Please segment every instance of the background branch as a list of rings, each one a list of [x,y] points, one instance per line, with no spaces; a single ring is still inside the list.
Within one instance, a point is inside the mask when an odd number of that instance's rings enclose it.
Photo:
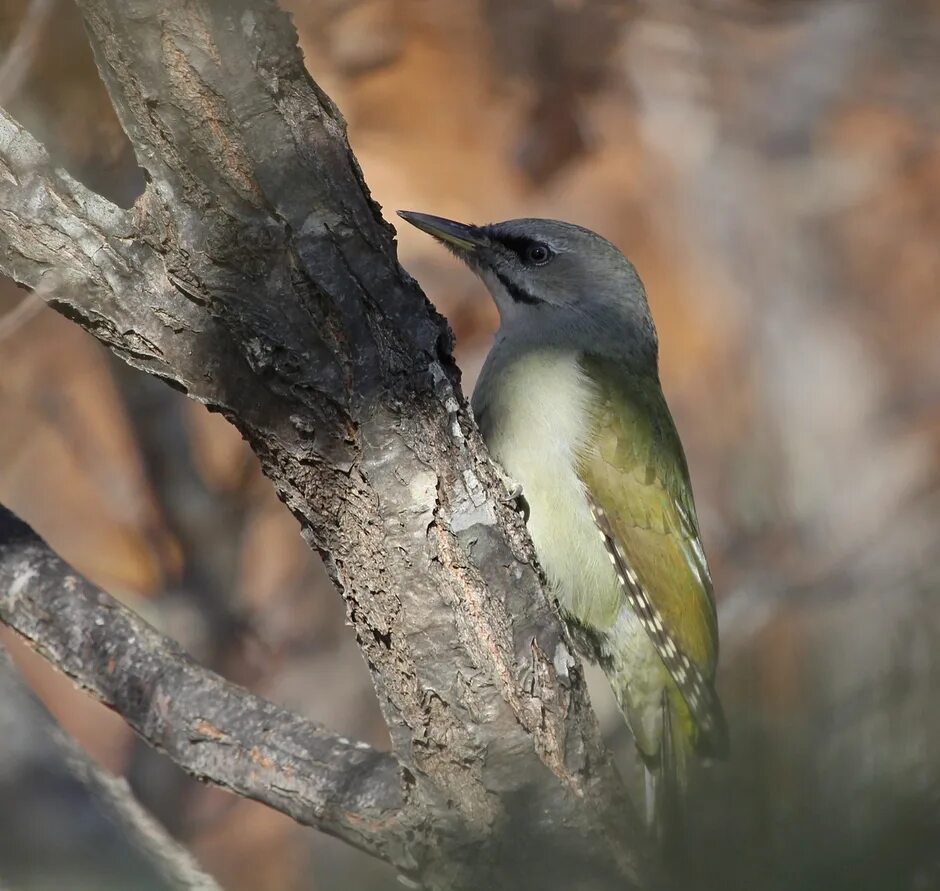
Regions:
[[[217,882],[203,871],[190,852],[172,837],[160,823],[153,818],[135,797],[127,781],[108,773],[96,764],[77,744],[61,730],[43,706],[15,676],[15,669],[7,653],[0,647],[0,681],[6,697],[12,696],[20,722],[33,724],[33,731],[40,730],[53,741],[71,776],[78,780],[103,811],[111,818],[117,830],[141,852],[174,889],[181,891],[222,891]]]
[[[3,760],[0,772],[0,796],[9,804],[0,815],[0,879],[4,888],[19,889],[54,887],[113,889],[132,887],[141,891],[220,891],[217,882],[204,872],[190,852],[150,816],[125,783],[97,765],[59,725],[22,678],[5,648],[0,642],[0,729],[3,741]],[[38,801],[50,815],[41,832],[35,831],[31,818]]]
[[[402,867],[409,866],[400,829],[400,771],[393,757],[330,733],[303,718],[248,693],[194,663],[178,646],[102,591],[71,570],[30,528],[0,507],[0,618],[75,682],[123,717],[141,736],[194,776],[264,803],[305,824],[319,828]]]
[[[130,835],[135,844],[173,885],[183,891],[222,891],[220,885],[201,869],[189,851],[173,839],[162,825],[146,811],[135,797],[127,781],[122,778],[109,775],[95,764],[73,741],[60,734],[60,747],[64,750],[71,771],[96,797],[122,829]]]
[[[56,5],[57,0],[30,0],[15,39],[9,47],[5,48],[4,56],[0,64],[0,104],[4,104],[15,94],[26,77],[32,64],[37,43],[44,27]]]

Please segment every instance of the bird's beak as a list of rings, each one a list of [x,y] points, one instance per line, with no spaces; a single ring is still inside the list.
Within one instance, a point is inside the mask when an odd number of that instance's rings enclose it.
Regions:
[[[463,252],[471,252],[486,244],[486,239],[477,227],[456,222],[445,218],[417,212],[397,210],[400,217],[419,229],[426,232],[447,245],[458,249]]]

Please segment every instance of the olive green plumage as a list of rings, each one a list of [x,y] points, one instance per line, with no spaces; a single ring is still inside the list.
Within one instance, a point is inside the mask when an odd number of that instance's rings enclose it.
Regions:
[[[678,821],[692,753],[719,758],[727,752],[727,733],[714,682],[718,653],[718,631],[711,580],[702,546],[685,456],[659,382],[657,337],[642,285],[633,267],[613,245],[589,230],[556,221],[527,219],[478,228],[420,214],[401,214],[445,243],[485,280],[500,310],[501,326],[473,395],[473,408],[488,447],[514,485],[520,485],[529,507],[528,525],[538,556],[580,650],[603,666],[635,738],[638,750],[655,780],[649,814],[659,827]]]
[[[578,472],[596,504],[605,512],[614,544],[619,547],[678,652],[685,655],[709,684],[714,678],[718,652],[718,629],[710,575],[704,557],[689,475],[683,450],[657,378],[622,372],[612,361],[586,355],[581,362],[597,393],[591,419],[590,444],[579,453]],[[681,709],[684,731],[703,752],[719,755],[726,746],[720,714],[709,716],[708,708],[717,706],[717,701],[702,703],[697,724],[688,726],[689,710]],[[680,683],[679,690],[689,689],[687,683]]]

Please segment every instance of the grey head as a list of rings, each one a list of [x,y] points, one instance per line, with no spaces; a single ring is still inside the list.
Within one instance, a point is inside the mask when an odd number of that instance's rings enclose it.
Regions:
[[[399,216],[442,242],[482,278],[497,304],[501,321],[498,339],[570,347],[616,358],[655,372],[657,361],[657,336],[642,283],[632,263],[607,239],[581,226],[555,220],[526,218],[479,226],[465,224],[422,213],[399,211]]]

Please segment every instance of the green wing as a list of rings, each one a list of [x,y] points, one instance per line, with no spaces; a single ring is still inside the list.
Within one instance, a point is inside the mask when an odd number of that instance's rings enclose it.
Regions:
[[[671,677],[705,736],[722,732],[723,719],[712,686],[718,654],[718,637],[712,585],[702,548],[686,460],[657,378],[634,376],[608,360],[585,356],[581,362],[596,391],[591,437],[579,457],[579,472],[592,500],[598,526],[603,533],[629,601],[643,621]]]

